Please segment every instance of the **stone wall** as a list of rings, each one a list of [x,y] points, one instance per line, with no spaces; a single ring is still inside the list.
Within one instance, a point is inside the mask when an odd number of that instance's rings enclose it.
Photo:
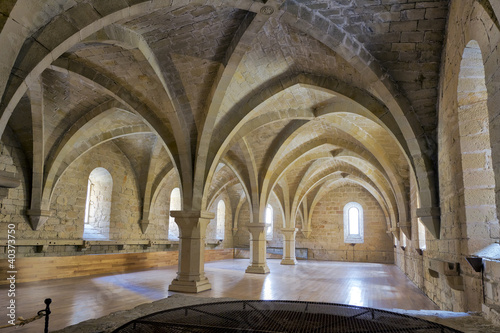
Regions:
[[[26,160],[21,148],[9,131],[0,139],[0,171],[3,171],[16,174],[22,182],[18,188],[4,189],[0,189],[0,198],[6,195],[0,202],[0,234],[7,235],[8,224],[13,223],[17,225],[25,225],[29,227],[29,223],[25,213],[26,208],[28,204],[28,189],[26,175],[29,169],[26,168]],[[5,249],[0,247],[0,254]]]
[[[451,2],[450,19],[447,30],[446,43],[441,69],[438,136],[439,150],[438,160],[441,219],[441,230],[440,239],[434,239],[427,233],[426,249],[421,256],[417,253],[418,243],[417,220],[415,216],[416,202],[416,183],[412,179],[412,238],[404,252],[398,247],[396,251],[396,263],[424,292],[444,310],[463,311],[484,311],[490,318],[498,320],[499,299],[498,290],[500,279],[498,263],[494,261],[484,260],[484,286],[481,281],[481,273],[475,272],[464,258],[485,247],[500,240],[499,228],[497,216],[499,197],[498,186],[499,182],[498,171],[494,182],[491,170],[499,170],[500,152],[497,126],[499,109],[497,101],[500,97],[498,85],[495,81],[500,72],[499,64],[500,54],[497,46],[500,36],[498,28],[491,19],[492,12],[487,12],[478,2],[467,0]],[[439,267],[443,262],[458,268],[455,277],[449,272],[439,271]],[[496,213],[492,184],[496,182]],[[487,90],[481,92],[479,78],[485,83]],[[477,46],[477,56],[470,55]],[[472,58],[472,65],[465,64]],[[483,291],[486,298],[483,305]]]
[[[140,201],[134,172],[131,167],[130,163],[113,143],[105,143],[93,149],[88,153],[82,156],[72,164],[58,182],[53,195],[50,208],[52,215],[38,231],[33,231],[29,226],[22,224],[17,227],[22,230],[24,239],[34,239],[38,238],[81,239],[83,234],[85,204],[87,193],[88,177],[95,168],[102,167],[110,173],[113,180],[111,206],[109,240],[132,239],[141,239],[146,237],[141,231],[138,223],[140,219]],[[153,234],[148,237],[159,237]]]
[[[166,239],[166,230],[169,226],[155,217],[144,235],[139,226],[141,204],[139,199],[135,175],[127,159],[113,143],[106,143],[99,146],[82,156],[70,166],[57,184],[52,199],[50,209],[52,215],[45,224],[35,231],[30,226],[26,213],[28,206],[26,182],[22,176],[21,170],[30,170],[23,166],[23,156],[20,149],[16,145],[14,140],[5,136],[1,142],[0,168],[5,171],[18,173],[22,181],[20,187],[13,189],[9,189],[7,197],[0,202],[0,229],[6,232],[8,223],[16,223],[16,234],[22,234],[22,242],[17,247],[17,253],[19,257],[27,256],[60,256],[126,252],[149,252],[171,250],[176,250],[176,244],[156,244],[146,247],[142,244],[124,245],[119,243],[129,243],[135,241],[162,240]],[[82,250],[79,241],[83,238],[85,205],[89,173],[97,167],[102,167],[109,171],[113,179],[112,198],[110,221],[109,243],[102,242]],[[51,240],[53,244],[42,249],[40,246],[22,244],[35,243],[41,240]],[[5,247],[0,247],[3,252]],[[160,195],[159,200],[163,199]]]
[[[330,191],[321,199],[312,212],[312,232],[309,238],[305,238],[300,232],[297,233],[296,248],[308,248],[309,259],[368,262],[394,263],[394,250],[391,236],[386,233],[386,227],[384,215],[378,203],[371,194],[361,187],[353,185],[346,185]],[[364,242],[353,246],[344,242],[344,216],[343,209],[346,204],[353,201],[359,203],[363,207],[364,219]]]
[[[90,275],[120,273],[131,271],[144,270],[176,265],[178,261],[178,251],[168,251],[165,252],[125,253],[105,254],[85,256],[43,257],[24,257],[17,261],[17,269],[19,273],[16,278],[16,282],[30,282]],[[205,251],[204,256],[205,262],[215,261],[233,258],[233,249],[214,249]],[[7,270],[5,263],[1,262],[0,268]],[[0,285],[4,285],[9,282],[6,280],[1,280]]]

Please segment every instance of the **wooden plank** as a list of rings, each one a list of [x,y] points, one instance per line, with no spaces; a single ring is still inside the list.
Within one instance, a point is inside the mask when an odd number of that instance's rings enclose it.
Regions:
[[[126,253],[111,254],[52,257],[25,257],[17,259],[18,282],[29,282],[64,278],[90,275],[119,273],[130,271],[153,268],[163,267],[177,264],[178,258],[178,251],[166,251],[162,252]],[[205,250],[205,258],[206,262],[233,258],[233,249],[219,249],[215,250]],[[0,284],[7,284],[7,281],[0,281]]]

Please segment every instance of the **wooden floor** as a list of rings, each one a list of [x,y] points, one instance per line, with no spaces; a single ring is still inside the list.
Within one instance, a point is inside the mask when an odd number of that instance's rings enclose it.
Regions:
[[[248,274],[244,272],[249,262],[245,258],[205,263],[206,274],[212,285],[212,290],[197,294],[203,297],[229,297],[238,299],[292,300],[331,302],[379,308],[395,308],[411,310],[425,309],[434,310],[439,308],[410,282],[404,274],[394,265],[360,263],[301,261],[295,266],[281,266],[279,260],[267,260],[272,273],[266,275]],[[32,317],[39,310],[44,308],[43,300],[48,297],[53,300],[50,327],[51,331],[65,327],[88,319],[100,317],[116,311],[130,309],[140,304],[153,301],[167,297],[173,293],[168,291],[169,284],[176,276],[177,266],[170,266],[166,268],[129,273],[101,276],[94,276],[25,283],[18,284],[16,293],[17,315],[26,318]],[[4,329],[1,333],[14,332],[43,332],[43,324],[40,320],[24,327]],[[0,286],[1,306],[4,310],[7,298],[7,286]],[[4,315],[0,326],[7,323]]]

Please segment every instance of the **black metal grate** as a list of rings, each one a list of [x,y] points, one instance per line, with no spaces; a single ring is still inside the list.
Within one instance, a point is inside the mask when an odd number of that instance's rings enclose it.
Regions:
[[[114,333],[183,332],[303,332],[311,333],[330,332],[355,333],[410,332],[444,333],[461,332],[432,322],[405,315],[377,309],[338,304],[294,301],[257,301],[237,301],[203,304],[162,311],[132,321],[115,330]]]

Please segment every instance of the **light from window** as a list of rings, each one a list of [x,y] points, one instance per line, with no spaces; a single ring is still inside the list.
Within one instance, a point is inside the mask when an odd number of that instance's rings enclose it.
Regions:
[[[217,207],[217,221],[216,234],[216,238],[222,240],[224,239],[225,223],[225,217],[226,209],[225,204],[223,200],[220,200]]]
[[[425,228],[423,224],[419,218],[418,220],[418,232],[419,248],[423,250],[426,249],[425,229]]]
[[[406,245],[407,241],[406,243],[407,238],[406,240],[406,235],[402,232],[401,231],[402,239],[402,246],[405,247],[406,247],[407,243]]]
[[[110,223],[112,192],[113,182],[111,174],[105,169],[101,167],[98,167],[91,172],[89,176],[88,181],[84,220],[84,226],[83,239],[88,240],[109,240]]]
[[[180,189],[178,188],[174,188],[171,193],[170,200],[170,205],[169,212],[181,210],[181,202]],[[175,222],[175,218],[171,216],[169,218],[169,224],[168,239],[173,240],[178,240],[179,238],[179,231],[178,226]]]
[[[272,206],[268,204],[265,211],[266,234],[266,240],[272,240],[273,238],[273,210]]]
[[[349,235],[359,235],[359,212],[357,208],[355,207],[351,207],[348,212],[349,216]]]
[[[354,202],[350,202],[344,206],[344,243],[364,243],[364,232],[363,215],[363,211],[362,206],[358,203]]]
[[[93,186],[94,186],[89,176],[88,183],[86,201],[85,212],[84,223],[87,224],[89,223],[89,218],[91,206],[91,194],[93,191]]]

